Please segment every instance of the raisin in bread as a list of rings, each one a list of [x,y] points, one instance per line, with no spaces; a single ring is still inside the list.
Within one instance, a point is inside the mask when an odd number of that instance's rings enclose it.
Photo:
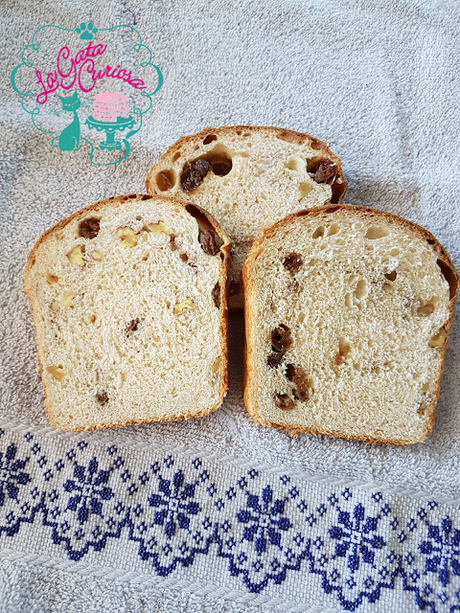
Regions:
[[[363,207],[342,205],[321,207],[290,215],[267,230],[254,244],[243,269],[246,338],[244,396],[246,407],[257,423],[302,432],[325,434],[364,441],[403,445],[423,441],[432,429],[449,329],[459,282],[459,278],[447,253],[428,231],[408,221],[388,213]]]
[[[221,404],[228,388],[228,343],[227,284],[230,244],[217,222],[199,208],[165,196],[129,195],[100,201],[68,217],[43,234],[30,254],[24,276],[26,291],[31,303],[37,331],[38,351],[46,397],[46,406],[51,424],[60,429],[77,431],[116,427],[134,423],[176,420],[209,414]]]
[[[194,135],[181,138],[166,152],[151,170],[147,178],[147,192],[153,194],[167,193],[201,206],[210,212],[224,228],[233,244],[229,304],[230,308],[243,308],[243,301],[240,279],[241,268],[253,242],[263,230],[290,213],[331,202],[341,202],[346,188],[341,169],[341,162],[324,143],[306,134],[270,127],[235,126],[204,130]]]

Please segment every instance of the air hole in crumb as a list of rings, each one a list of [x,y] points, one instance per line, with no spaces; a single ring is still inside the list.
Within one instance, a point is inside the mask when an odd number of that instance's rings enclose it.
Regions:
[[[342,338],[339,341],[339,354],[346,359],[350,356],[351,352],[351,345],[346,339]]]
[[[170,170],[165,170],[160,172],[156,176],[156,182],[160,191],[166,191],[170,190],[173,186],[175,182],[175,178],[174,173]]]
[[[455,297],[457,292],[458,286],[457,278],[454,272],[450,266],[442,260],[438,259],[437,263],[442,273],[449,285],[450,293],[449,298],[450,300]]]
[[[238,130],[234,133],[236,133],[236,135],[240,136],[242,135],[242,131],[240,130]]]
[[[217,140],[217,136],[213,134],[209,134],[211,135],[207,135],[203,141],[203,144],[206,145],[211,143],[212,141]]]
[[[143,195],[141,199],[143,201],[151,199],[151,196],[149,195]]]
[[[299,186],[299,200],[301,200],[308,195],[311,191],[313,187],[311,183],[306,182],[302,182]]]
[[[424,395],[429,391],[429,386],[430,388],[429,382],[427,382],[423,384],[421,388],[421,394]]]
[[[381,227],[375,226],[370,226],[365,236],[365,238],[369,239],[370,240],[374,240],[388,236],[389,232],[387,229]]]
[[[390,255],[394,257],[398,256],[400,254],[400,250],[398,248],[394,248],[390,251]]]
[[[387,278],[387,279],[391,281],[395,281],[395,280],[397,276],[397,272],[395,271],[390,272],[392,273],[387,273],[383,275]]]
[[[285,163],[285,167],[292,170],[299,170],[299,164],[297,160],[293,159],[292,159]]]
[[[58,277],[50,273],[47,273],[46,276],[47,283],[50,285],[58,282],[59,281]]]
[[[428,244],[433,245],[437,242],[433,239],[427,239]]]
[[[90,314],[90,321],[91,323],[95,323],[96,319],[96,317],[93,313],[91,316]]]
[[[446,331],[442,328],[441,328],[438,333],[433,336],[432,337],[429,342],[429,346],[433,348],[439,348],[439,349],[443,347],[447,336]]]
[[[142,219],[142,217],[138,215],[137,217],[136,215],[136,220],[139,221],[143,220]]]
[[[144,255],[142,259],[143,261],[147,261],[147,260],[149,257],[149,253],[148,253]]]
[[[336,234],[338,233],[340,228],[338,224],[334,223],[329,228],[327,232],[327,236],[331,236]]]
[[[340,210],[341,207],[339,206],[335,207],[330,207],[323,212],[326,214],[330,214],[335,212],[339,210]]]
[[[302,312],[300,312],[298,318],[299,323],[303,323],[304,319],[305,321],[306,315]]]
[[[307,172],[315,172],[318,167],[319,163],[321,159],[321,156],[315,156],[307,160],[307,164],[306,169],[307,167]]]
[[[324,236],[324,228],[323,226],[319,226],[314,232],[312,236],[313,239],[319,238]]]
[[[430,303],[429,303],[419,307],[417,310],[417,314],[422,317],[426,317],[430,315],[434,312],[435,308],[434,304]]]
[[[180,152],[176,152],[173,157],[172,159],[172,163],[173,162],[177,161],[180,157]]]
[[[360,280],[357,286],[355,291],[355,295],[357,300],[361,300],[366,296],[367,292],[367,284],[365,280]]]

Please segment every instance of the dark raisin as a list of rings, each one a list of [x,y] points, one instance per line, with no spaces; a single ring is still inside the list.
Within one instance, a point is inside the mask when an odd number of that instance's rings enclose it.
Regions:
[[[279,352],[273,352],[268,356],[267,361],[268,365],[272,368],[277,368],[281,363],[284,357],[283,353]]]
[[[286,376],[294,385],[295,389],[294,392],[294,396],[298,399],[302,401],[308,400],[311,392],[310,391],[309,379],[307,375],[301,366],[297,366],[293,364],[287,365]]]
[[[208,134],[203,141],[203,144],[206,145],[211,143],[212,141],[217,140],[217,136],[213,134]]]
[[[100,226],[100,219],[91,218],[90,219],[86,219],[80,222],[79,227],[79,236],[84,238],[91,239],[95,238],[99,232]]]
[[[106,391],[102,391],[104,392],[99,392],[96,394],[96,398],[97,402],[101,405],[103,405],[107,403],[109,399]]]
[[[313,178],[317,182],[324,182],[334,177],[336,173],[336,164],[330,160],[325,158],[320,161]]]
[[[173,187],[174,183],[174,176],[171,170],[166,170],[158,173],[156,177],[156,181],[160,191],[168,191]]]
[[[293,409],[296,407],[295,403],[287,394],[275,393],[274,398],[275,404],[279,409],[284,410],[288,410],[288,411]]]
[[[291,347],[292,343],[292,339],[290,329],[286,325],[282,324],[273,330],[271,334],[271,340],[274,351],[283,352],[287,351]]]
[[[170,235],[170,250],[173,251],[177,250],[177,248],[178,248],[176,243],[175,240],[177,237],[174,235]]]
[[[241,287],[239,282],[232,280],[231,279],[229,286],[229,294],[232,296],[240,293],[241,291]]]
[[[193,192],[202,182],[211,168],[211,166],[207,160],[203,159],[197,159],[185,165],[180,176],[180,181],[181,187],[184,192]]]
[[[137,331],[140,321],[137,317],[136,319],[133,319],[126,327],[126,335],[128,336],[133,332]]]
[[[221,283],[217,282],[212,291],[212,295],[214,302],[215,306],[219,309],[221,304],[221,289],[220,284]]]
[[[180,256],[181,260],[185,263],[188,263],[188,255],[184,253],[180,254]]]
[[[295,375],[295,365],[291,364],[288,364],[286,370],[286,376],[288,379],[288,380],[292,382]]]
[[[289,271],[294,273],[298,271],[301,266],[303,262],[302,257],[297,253],[293,252],[284,258],[283,262],[283,266]]]
[[[232,167],[232,160],[226,157],[222,156],[214,156],[210,161],[213,173],[219,176],[225,176],[231,171]]]
[[[216,244],[214,231],[209,230],[201,230],[200,228],[199,235],[199,241],[203,250],[207,255],[214,256],[219,253],[219,249]]]

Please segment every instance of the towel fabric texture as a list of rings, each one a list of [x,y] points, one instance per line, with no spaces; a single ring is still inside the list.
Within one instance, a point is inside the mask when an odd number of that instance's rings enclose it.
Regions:
[[[245,124],[278,126],[308,133],[324,141],[341,159],[349,188],[344,202],[383,209],[410,219],[434,233],[460,270],[459,140],[460,6],[455,0],[269,0],[265,2],[212,0],[52,1],[3,0],[1,4],[0,244],[0,611],[240,613],[270,611],[446,611],[460,611],[460,316],[455,311],[433,432],[424,443],[401,448],[306,435],[291,437],[287,432],[255,426],[242,401],[243,316],[231,316],[231,387],[223,406],[207,418],[81,434],[56,432],[48,425],[36,355],[35,329],[21,279],[28,253],[42,232],[67,215],[98,200],[119,194],[144,193],[146,173],[177,138],[213,126]],[[109,35],[118,36],[106,56],[122,65],[139,64],[130,33],[106,29],[125,24],[135,27],[165,79],[137,133],[124,108],[116,134],[122,149],[102,149],[98,146],[106,136],[87,124],[92,94],[78,89],[81,138],[78,150],[61,150],[77,136],[70,131],[52,144],[76,116],[55,97],[37,118],[26,112],[9,78],[38,27],[51,24],[69,31],[45,29],[37,35],[46,51],[46,37],[81,35],[81,49]],[[129,142],[130,153],[120,164],[94,165],[101,162],[123,155]],[[132,96],[141,94],[132,86],[129,111],[139,125]],[[77,88],[57,92],[68,99]],[[17,86],[26,82],[18,70]],[[37,52],[29,47],[25,60]],[[114,85],[112,92],[129,93]]]

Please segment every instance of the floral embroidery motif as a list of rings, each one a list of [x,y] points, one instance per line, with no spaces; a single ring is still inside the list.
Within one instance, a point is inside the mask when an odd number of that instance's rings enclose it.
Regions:
[[[255,595],[274,588],[281,591],[284,583],[301,573],[301,585],[322,592],[325,606],[339,605],[344,611],[356,611],[389,598],[390,608],[399,598],[405,611],[409,607],[432,613],[460,611],[460,509],[430,501],[420,506],[415,501],[379,492],[306,483],[287,475],[277,476],[259,468],[231,469],[222,477],[219,466],[200,458],[187,459],[159,453],[145,465],[139,466],[115,446],[103,450],[82,440],[72,446],[62,444],[62,454],[46,452],[46,441],[29,432],[24,437],[0,431],[0,539],[9,539],[20,535],[23,524],[32,524],[41,531],[41,540],[59,555],[59,550],[74,562],[99,553],[111,542],[125,550],[129,547],[145,569],[165,578],[179,571],[193,573],[196,564],[212,569],[219,564],[232,586]]]

